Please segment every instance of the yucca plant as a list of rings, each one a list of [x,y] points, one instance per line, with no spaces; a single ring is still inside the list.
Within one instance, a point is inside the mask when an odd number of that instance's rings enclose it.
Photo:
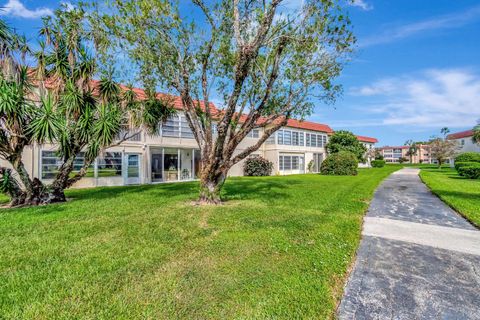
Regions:
[[[84,177],[88,169],[102,151],[107,148],[119,144],[142,130],[154,133],[160,123],[165,121],[175,111],[168,102],[160,99],[153,93],[146,100],[140,101],[132,88],[122,89],[113,79],[113,73],[111,69],[97,82],[92,80],[98,67],[97,59],[86,51],[86,36],[89,35],[82,22],[84,11],[74,10],[57,10],[54,16],[43,19],[45,24],[40,31],[40,51],[33,53],[31,57],[37,60],[37,65],[32,71],[15,60],[16,56],[23,62],[24,56],[31,54],[24,38],[17,38],[4,22],[0,23],[0,62],[1,66],[0,87],[0,157],[10,163],[13,169],[0,168],[0,191],[11,196],[11,205],[31,205],[65,201],[65,190]],[[53,144],[58,146],[57,154],[62,161],[51,184],[45,186],[39,179],[31,177],[23,165],[22,156],[25,146],[36,143],[41,144]],[[81,151],[85,154],[83,166],[76,172],[74,168],[75,159]],[[19,182],[13,172],[18,173]]]

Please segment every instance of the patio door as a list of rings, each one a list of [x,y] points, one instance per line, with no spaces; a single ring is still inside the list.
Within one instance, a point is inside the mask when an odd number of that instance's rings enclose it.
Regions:
[[[132,154],[127,153],[125,156],[126,169],[125,176],[125,185],[139,184],[141,183],[140,170],[141,159],[141,155],[139,154]]]

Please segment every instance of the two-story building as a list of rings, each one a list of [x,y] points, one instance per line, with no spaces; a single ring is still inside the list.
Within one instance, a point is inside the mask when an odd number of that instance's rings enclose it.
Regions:
[[[458,141],[457,142],[459,148],[458,153],[469,152],[480,152],[480,144],[475,143],[473,140],[473,130],[467,130],[465,131],[449,134],[446,139]]]
[[[184,115],[180,98],[175,97],[172,105],[177,109],[177,114],[169,118],[164,124],[160,125],[155,135],[149,135],[145,132],[140,132],[117,146],[110,148],[102,153],[91,166],[86,176],[74,186],[79,187],[114,186],[193,180],[198,178],[200,170],[200,155],[197,143]],[[320,171],[320,165],[326,156],[326,146],[329,136],[334,132],[328,125],[306,121],[301,121],[290,119],[286,125],[275,133],[255,152],[250,156],[262,156],[274,164],[273,174],[286,175]],[[34,145],[25,149],[23,158],[27,169],[32,177],[37,177],[48,183],[56,174],[62,161],[56,155],[57,145]],[[263,133],[261,127],[251,131],[239,146],[237,152],[241,151],[257,142]],[[230,176],[243,176],[243,161],[232,167],[229,172]],[[378,140],[368,137],[358,137],[371,149]],[[79,170],[84,164],[83,153],[79,153],[75,162],[75,167]],[[4,161],[0,160],[0,165],[7,165]],[[137,88],[137,94],[142,93]]]
[[[386,146],[378,148],[377,149],[383,156],[386,163],[399,163],[401,158],[405,158],[409,162],[416,164],[421,163],[432,163],[432,160],[430,152],[430,146],[427,144],[417,144],[417,151],[414,155],[410,156],[408,152],[410,148],[409,146]]]

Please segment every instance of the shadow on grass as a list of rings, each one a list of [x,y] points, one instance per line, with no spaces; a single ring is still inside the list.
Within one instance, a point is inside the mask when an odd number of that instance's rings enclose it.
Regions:
[[[269,177],[248,177],[250,178],[236,179],[228,179],[222,194],[224,201],[235,200],[239,200],[258,199],[264,202],[270,203],[271,202],[280,199],[285,199],[291,197],[290,193],[283,191],[290,188],[294,185],[300,184],[301,182],[291,178],[287,180],[280,177],[275,178]]]
[[[166,197],[170,197],[190,195],[192,200],[196,199],[199,189],[199,181],[190,181],[188,182],[169,183],[150,185],[125,186],[113,187],[102,187],[87,189],[75,189],[67,191],[67,196],[75,201],[82,200],[101,200],[124,197],[130,195],[145,193],[151,196]],[[289,194],[281,191],[301,182],[290,179],[287,181],[282,181],[280,176],[277,180],[270,177],[250,177],[241,179],[235,178],[231,178],[227,179],[224,189],[222,191],[222,198],[226,201],[244,199],[261,199],[267,201],[271,201],[281,197],[286,198]]]

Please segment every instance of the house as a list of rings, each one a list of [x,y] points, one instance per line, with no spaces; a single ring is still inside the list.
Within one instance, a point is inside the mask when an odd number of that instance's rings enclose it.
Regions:
[[[198,178],[200,170],[200,155],[197,143],[182,110],[182,103],[180,97],[173,97],[173,105],[178,114],[169,118],[164,124],[160,125],[155,135],[149,135],[145,132],[133,132],[130,138],[122,143],[103,152],[90,167],[85,177],[74,185],[77,187],[115,186],[192,180]],[[285,126],[274,134],[255,152],[251,156],[262,156],[274,164],[273,174],[287,175],[304,173],[308,171],[319,172],[321,163],[326,157],[325,145],[333,131],[328,125],[307,121],[300,121],[291,118]],[[25,165],[31,176],[39,178],[47,183],[55,177],[61,161],[56,155],[57,145],[46,144],[29,146],[24,151],[24,159]],[[239,146],[236,152],[240,152],[246,148],[256,143],[263,133],[263,127],[252,130]],[[243,160],[232,167],[229,172],[229,176],[243,176]],[[359,137],[360,141],[372,148],[378,140],[368,137]],[[84,164],[84,154],[80,153],[73,165],[79,170]],[[135,89],[137,96],[141,97],[145,93],[140,89]],[[212,112],[219,112],[215,105],[210,104]],[[0,166],[7,166],[4,161],[0,160]]]
[[[375,138],[356,135],[357,139],[366,147],[367,151],[365,155],[365,162],[359,164],[359,167],[370,167],[370,164],[373,159],[374,161],[374,157],[371,150],[375,149],[375,144],[379,141]]]
[[[410,148],[409,146],[384,146],[377,149],[383,156],[386,163],[400,163],[399,158],[406,158],[409,163],[410,161],[410,156],[408,152]],[[411,157],[412,163],[433,163],[430,152],[430,148],[428,144],[417,144],[417,153]]]
[[[467,131],[458,132],[447,135],[447,139],[457,141],[459,148],[458,153],[469,152],[480,152],[480,144],[476,144],[473,140],[473,130],[465,130]]]

